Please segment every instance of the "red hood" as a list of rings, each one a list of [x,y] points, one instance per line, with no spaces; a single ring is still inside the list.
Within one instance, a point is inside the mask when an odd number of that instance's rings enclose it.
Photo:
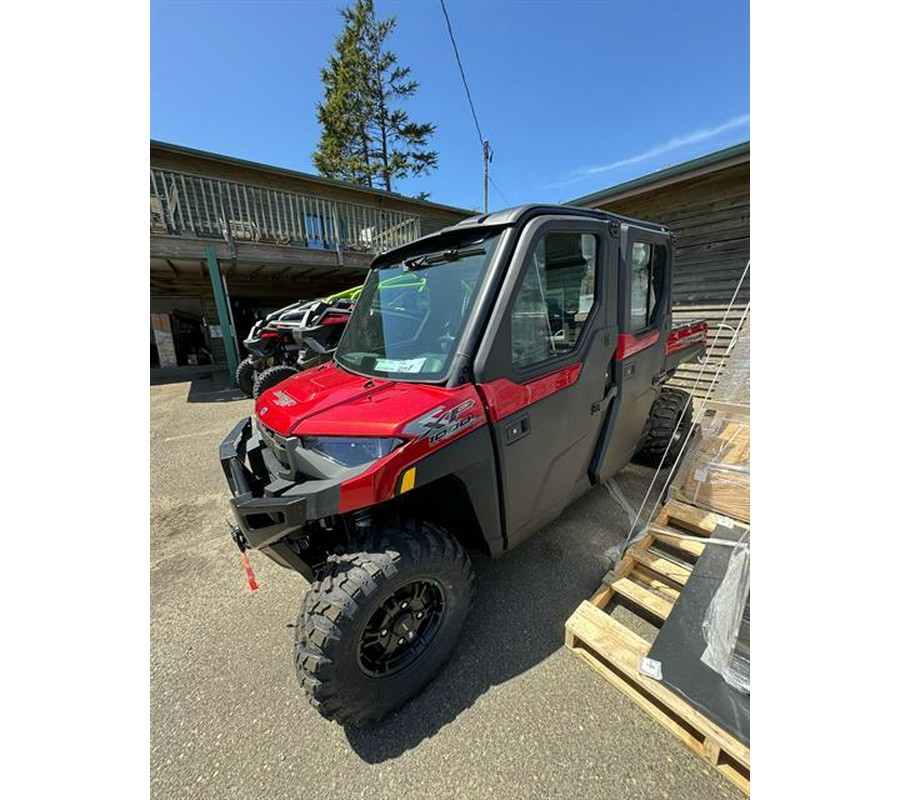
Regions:
[[[267,427],[284,436],[301,434],[308,435],[373,436],[389,437],[398,435],[408,423],[441,406],[471,394],[472,386],[449,389],[442,387],[363,377],[349,373],[331,363],[300,373],[261,395],[256,404],[256,415]]]

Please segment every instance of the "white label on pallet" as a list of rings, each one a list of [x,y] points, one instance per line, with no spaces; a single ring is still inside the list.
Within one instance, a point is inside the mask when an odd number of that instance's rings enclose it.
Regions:
[[[717,515],[717,521],[719,525],[728,529],[734,529],[734,522],[731,518],[721,515]]]
[[[701,468],[697,468],[694,473],[694,480],[699,483],[707,481],[708,474],[707,470]]]
[[[662,679],[662,666],[660,661],[644,656],[641,660],[639,668],[640,673],[648,677],[661,681]]]

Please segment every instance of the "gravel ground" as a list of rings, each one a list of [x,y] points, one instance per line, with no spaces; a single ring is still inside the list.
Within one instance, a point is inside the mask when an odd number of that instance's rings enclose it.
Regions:
[[[349,730],[323,720],[307,703],[296,681],[291,658],[294,620],[308,584],[299,576],[251,553],[261,590],[251,596],[225,522],[230,507],[217,456],[219,440],[253,405],[207,379],[151,387],[151,789],[153,798],[414,798],[569,798],[578,795],[620,798],[741,798],[742,794],[563,647],[565,619],[598,585],[606,566],[602,553],[627,533],[627,516],[604,488],[595,489],[519,549],[496,561],[475,555],[479,599],[453,659],[424,692],[377,726]],[[630,465],[616,479],[636,508],[651,478],[651,471]]]

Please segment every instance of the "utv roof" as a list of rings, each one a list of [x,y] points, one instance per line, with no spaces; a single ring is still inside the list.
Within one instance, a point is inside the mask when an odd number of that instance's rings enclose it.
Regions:
[[[453,230],[463,228],[483,226],[505,226],[514,224],[534,216],[550,214],[559,215],[567,215],[604,220],[611,220],[627,223],[636,223],[640,225],[664,232],[666,228],[660,224],[639,220],[600,210],[594,210],[565,205],[552,205],[528,204],[502,210],[485,215],[468,217],[443,230]]]
[[[667,234],[669,229],[660,224],[628,217],[601,210],[584,209],[567,205],[551,205],[529,204],[493,212],[485,215],[468,217],[451,226],[442,229],[412,242],[384,252],[373,260],[372,266],[388,261],[395,261],[408,251],[419,250],[431,243],[437,247],[441,240],[469,230],[506,227],[524,223],[534,217],[544,215],[560,215],[637,225]]]

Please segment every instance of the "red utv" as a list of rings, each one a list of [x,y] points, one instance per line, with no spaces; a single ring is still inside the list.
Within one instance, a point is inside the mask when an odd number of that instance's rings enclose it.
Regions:
[[[636,457],[659,463],[670,439],[685,435],[691,423],[690,396],[663,386],[678,365],[705,350],[705,322],[672,330],[673,235],[661,225],[565,206],[527,206],[470,219],[376,257],[332,362],[301,373],[259,396],[254,420],[242,419],[219,448],[238,524],[233,533],[240,550],[256,549],[310,581],[296,631],[296,665],[300,682],[320,713],[343,723],[358,724],[377,719],[419,691],[450,655],[473,601],[474,583],[469,548],[500,556],[552,521],[566,506]]]

